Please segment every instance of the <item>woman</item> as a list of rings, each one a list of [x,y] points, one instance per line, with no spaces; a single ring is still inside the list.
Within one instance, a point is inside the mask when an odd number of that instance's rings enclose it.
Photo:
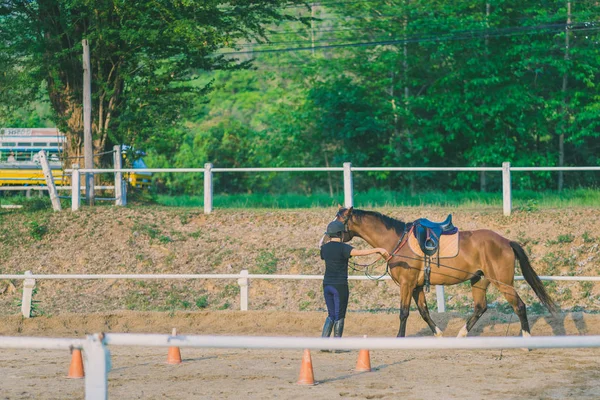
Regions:
[[[345,316],[348,303],[349,292],[348,285],[348,261],[351,256],[361,256],[379,253],[386,259],[390,256],[386,249],[380,248],[367,249],[361,250],[355,249],[350,245],[342,242],[342,236],[344,229],[344,224],[337,220],[330,223],[327,227],[326,233],[331,239],[329,242],[321,246],[320,256],[325,262],[326,268],[323,283],[323,288],[324,296],[328,311],[328,316],[325,322],[322,333],[322,337],[329,337],[333,329],[334,337],[341,337],[343,333]]]

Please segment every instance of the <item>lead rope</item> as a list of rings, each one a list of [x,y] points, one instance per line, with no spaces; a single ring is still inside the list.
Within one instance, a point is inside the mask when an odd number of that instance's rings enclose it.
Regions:
[[[407,231],[405,226],[405,229],[396,246],[395,247],[385,260],[386,265],[386,269],[384,273],[381,275],[377,277],[373,277],[368,271],[368,267],[375,263],[368,264],[365,269],[365,274],[369,279],[374,280],[378,280],[380,279],[389,273],[389,262],[394,256],[396,251],[397,251],[402,247],[404,238],[407,236]]]
[[[509,316],[509,320],[508,322],[506,331],[505,336],[506,337],[508,336],[508,332],[510,327],[511,322],[513,313],[512,312]],[[502,360],[503,352],[504,349],[501,349],[500,353],[499,360]]]

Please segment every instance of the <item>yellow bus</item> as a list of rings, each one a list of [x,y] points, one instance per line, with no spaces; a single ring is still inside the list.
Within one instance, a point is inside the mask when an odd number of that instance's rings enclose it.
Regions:
[[[56,128],[0,128],[0,186],[22,186],[45,185],[46,181],[39,160],[39,151],[44,150],[47,155],[51,170],[57,185],[62,185],[64,179],[60,156],[65,139]]]
[[[0,128],[0,186],[27,186],[46,185],[45,178],[39,162],[39,150],[45,150],[56,185],[61,186],[70,184],[68,177],[63,173],[62,152],[67,137],[54,128]],[[152,173],[132,173],[123,175],[131,187],[148,188],[151,183]],[[132,162],[134,168],[147,168],[143,160],[140,158]]]

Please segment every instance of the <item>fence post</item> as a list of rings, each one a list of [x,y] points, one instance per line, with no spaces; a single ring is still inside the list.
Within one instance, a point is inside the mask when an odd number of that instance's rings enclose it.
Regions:
[[[511,188],[511,179],[510,166],[510,162],[503,162],[502,166],[503,186],[503,212],[504,216],[510,216],[512,207]]]
[[[353,207],[353,184],[351,166],[351,162],[347,162],[343,164],[344,172],[344,206],[347,208]]]
[[[79,164],[72,164],[72,169],[73,169],[71,181],[71,193],[72,207],[72,211],[77,211],[80,207],[80,187],[81,181],[79,168]]]
[[[243,270],[239,273],[241,277],[238,280],[238,284],[240,287],[240,311],[248,311],[248,293],[249,279],[247,278],[248,274],[248,270]]]
[[[85,400],[108,400],[108,373],[111,368],[111,364],[110,353],[103,341],[103,334],[96,334],[88,336],[86,341],[83,346],[84,358],[85,384]]]
[[[21,306],[22,315],[26,318],[31,318],[31,308],[32,304],[33,290],[35,287],[35,279],[28,278],[24,280],[23,287],[22,305]],[[26,271],[24,276],[32,275],[31,271]]]
[[[212,163],[205,163],[204,168],[204,213],[207,214],[211,213],[212,209],[213,197],[212,168],[213,167]]]
[[[436,289],[437,309],[438,313],[444,313],[445,311],[445,295],[444,286],[442,285],[436,285]]]
[[[113,147],[113,163],[115,170],[114,180],[115,194],[115,206],[123,206],[122,191],[123,186],[122,183],[122,173],[120,170],[122,167],[122,163],[121,148],[118,144]]]

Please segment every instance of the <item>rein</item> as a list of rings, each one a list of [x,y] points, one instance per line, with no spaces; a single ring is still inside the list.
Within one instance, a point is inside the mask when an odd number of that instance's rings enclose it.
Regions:
[[[384,273],[379,276],[375,277],[369,273],[369,267],[379,261],[378,259],[368,264],[359,264],[349,260],[349,266],[353,271],[358,272],[364,272],[365,276],[372,280],[378,280],[385,276],[385,275],[389,274],[389,261],[394,257],[396,252],[400,250],[406,243],[409,237],[407,234],[411,232],[413,228],[412,222],[405,225],[406,226],[403,233],[394,249],[390,254],[385,260],[386,264],[386,269]],[[348,223],[351,216],[343,216],[338,214],[336,217],[342,217],[345,230],[344,231],[345,233],[349,232]],[[364,268],[364,271],[359,269],[355,268],[356,266]]]
[[[386,260],[389,264],[389,260],[391,260],[401,248],[405,245],[408,240],[409,236],[409,234],[413,231],[414,227],[412,223],[406,223],[404,231],[397,244]]]
[[[386,262],[386,269],[384,273],[377,277],[375,277],[369,273],[369,267],[381,260],[378,259],[368,264],[359,264],[349,260],[349,266],[353,271],[358,272],[364,272],[365,276],[372,280],[378,280],[388,274],[389,270],[389,266],[387,262],[389,258],[385,260]],[[364,270],[362,270],[354,268],[356,266],[364,268]]]

